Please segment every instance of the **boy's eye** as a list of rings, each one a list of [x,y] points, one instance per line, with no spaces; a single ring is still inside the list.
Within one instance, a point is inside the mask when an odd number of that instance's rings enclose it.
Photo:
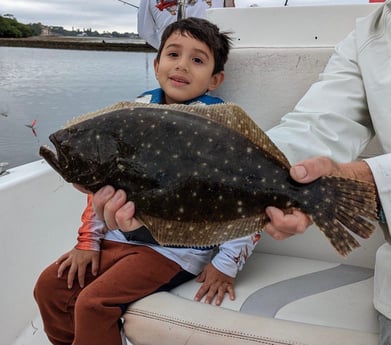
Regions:
[[[193,61],[197,64],[202,64],[203,62],[203,60],[199,58],[193,58]]]
[[[174,52],[169,52],[167,55],[171,57],[177,57],[178,55],[178,53]]]

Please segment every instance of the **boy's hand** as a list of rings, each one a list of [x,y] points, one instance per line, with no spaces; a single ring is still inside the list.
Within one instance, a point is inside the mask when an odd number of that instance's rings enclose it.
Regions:
[[[93,206],[96,213],[99,218],[105,221],[106,225],[109,230],[120,229],[123,231],[131,231],[139,228],[142,224],[137,219],[133,217],[135,212],[135,206],[133,202],[127,200],[126,193],[122,190],[116,190],[111,186],[105,186],[95,193],[93,199]]]
[[[207,264],[202,273],[197,277],[197,282],[203,283],[196,295],[195,298],[196,301],[200,301],[205,295],[205,303],[211,304],[216,296],[216,304],[217,306],[221,305],[226,293],[228,293],[231,300],[235,300],[234,283],[234,278],[224,274],[215,268],[212,263]]]
[[[67,284],[69,289],[71,289],[77,273],[78,282],[81,288],[83,288],[85,283],[85,278],[87,267],[91,263],[91,272],[94,276],[98,275],[100,251],[85,250],[81,250],[74,248],[72,250],[62,255],[56,262],[59,266],[58,271],[58,278],[62,277],[66,269],[69,267],[67,278]]]

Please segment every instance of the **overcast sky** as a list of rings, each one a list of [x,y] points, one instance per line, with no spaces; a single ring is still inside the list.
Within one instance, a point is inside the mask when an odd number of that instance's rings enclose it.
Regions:
[[[137,8],[124,4],[117,0],[0,0],[0,15],[11,14],[21,23],[36,23],[40,22],[45,25],[54,26],[62,26],[66,29],[86,29],[90,28],[101,32],[105,31],[132,32],[137,32]],[[128,2],[137,6],[140,0],[125,0]]]
[[[45,25],[52,26],[61,26],[68,30],[75,29],[89,29],[96,30],[100,32],[106,31],[110,32],[115,31],[122,32],[137,32],[137,8],[124,4],[117,0],[0,0],[0,15],[8,14],[12,14],[19,22],[27,24],[40,22]],[[245,5],[255,3],[260,0],[236,0],[236,4]],[[125,1],[138,7],[140,0],[127,0]],[[284,0],[273,0],[279,2]]]
[[[45,25],[52,26],[61,26],[68,30],[75,29],[89,29],[96,30],[100,32],[106,31],[110,32],[115,31],[122,32],[137,32],[137,8],[124,4],[117,0],[0,0],[0,15],[8,14],[12,14],[19,22],[27,24],[40,22]],[[370,0],[289,0],[289,4],[300,4],[345,3],[358,3],[367,2]],[[282,0],[236,0],[236,7],[246,7],[253,4],[261,5],[270,4],[277,4],[281,5],[286,1]],[[125,1],[138,7],[140,0],[127,0]]]

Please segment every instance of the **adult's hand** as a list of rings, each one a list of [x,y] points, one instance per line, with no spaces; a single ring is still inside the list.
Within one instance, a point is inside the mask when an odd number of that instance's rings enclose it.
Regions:
[[[356,161],[348,163],[338,163],[327,157],[314,157],[298,163],[291,167],[290,172],[291,177],[296,181],[300,183],[308,183],[313,181],[322,176],[339,176],[374,183],[373,176],[369,167],[365,161]],[[285,239],[294,235],[304,233],[311,223],[310,218],[305,214],[297,210],[293,210],[292,213],[286,214],[280,209],[273,207],[266,207],[266,213],[270,220],[264,229],[269,235],[278,240]]]
[[[116,190],[111,186],[105,186],[95,193],[93,197],[93,206],[96,213],[99,218],[105,221],[108,230],[120,229],[123,231],[131,231],[139,228],[142,224],[134,217],[135,211],[135,204],[131,201],[127,201],[127,197],[125,191],[121,190]]]

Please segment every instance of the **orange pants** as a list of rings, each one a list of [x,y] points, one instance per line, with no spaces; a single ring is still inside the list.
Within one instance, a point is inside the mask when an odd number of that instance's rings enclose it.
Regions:
[[[121,345],[119,322],[120,318],[128,304],[157,291],[168,290],[194,277],[191,273],[182,270],[178,264],[145,246],[139,246],[111,241],[102,240],[99,273],[95,278],[89,269],[86,274],[85,287],[81,288],[76,280],[71,290],[67,288],[67,275],[57,278],[58,265],[54,263],[44,270],[39,277],[34,290],[34,296],[38,304],[44,324],[44,329],[50,341],[56,345]]]

